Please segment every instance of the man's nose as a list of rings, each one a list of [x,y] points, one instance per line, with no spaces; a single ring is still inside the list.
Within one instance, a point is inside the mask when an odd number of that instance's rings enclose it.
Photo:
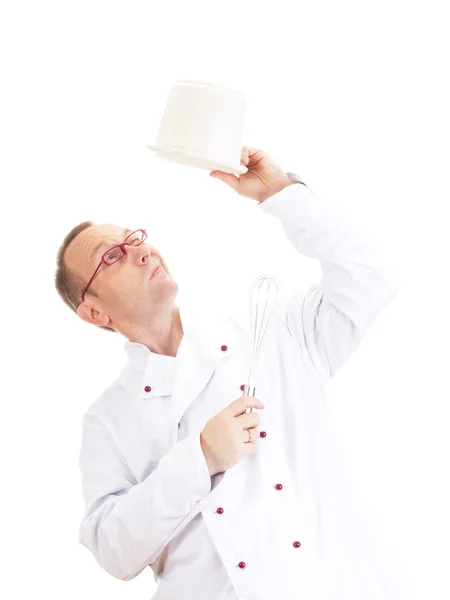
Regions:
[[[140,246],[130,246],[127,248],[134,263],[140,266],[148,263],[150,259],[151,251],[151,247],[142,245]]]

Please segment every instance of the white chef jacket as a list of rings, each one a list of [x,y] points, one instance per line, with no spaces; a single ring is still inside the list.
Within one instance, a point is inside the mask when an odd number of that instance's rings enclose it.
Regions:
[[[241,388],[248,380],[252,349],[247,305],[241,315],[189,315],[179,307],[184,333],[176,357],[156,354],[140,343],[125,342],[128,361],[120,375],[83,415],[80,463],[85,509],[79,532],[79,542],[88,548],[102,568],[120,580],[129,581],[150,565],[158,586],[152,600],[398,600],[403,597],[385,566],[333,433],[328,421],[327,390],[332,377],[355,350],[372,322],[398,291],[398,278],[372,242],[326,199],[314,195],[306,185],[294,184],[255,206],[280,220],[287,236],[297,251],[320,261],[322,278],[306,292],[282,289],[257,359],[255,374],[256,395],[266,406],[260,413],[260,435],[255,450],[226,472],[210,477],[199,436],[207,421],[243,394]]]

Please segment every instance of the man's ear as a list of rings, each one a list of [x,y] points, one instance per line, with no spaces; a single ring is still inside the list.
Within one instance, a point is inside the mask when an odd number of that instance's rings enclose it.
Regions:
[[[78,306],[77,311],[78,316],[83,320],[88,323],[98,326],[108,326],[111,320],[109,316],[106,313],[98,311],[92,304],[91,307],[88,303],[84,302]]]

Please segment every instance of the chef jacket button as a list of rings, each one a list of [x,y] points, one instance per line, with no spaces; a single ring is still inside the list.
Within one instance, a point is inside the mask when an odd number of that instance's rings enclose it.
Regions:
[[[293,546],[296,548],[298,548],[302,545],[301,544],[299,541],[295,541],[293,544]]]
[[[180,428],[180,425],[182,424],[178,423],[178,428]]]
[[[148,386],[145,386],[144,390],[146,391],[144,392],[148,392],[147,393],[151,391],[152,387],[151,389],[151,386],[147,385]]]
[[[246,563],[242,561],[240,563],[239,561],[238,567],[242,569],[244,569],[246,567]]]
[[[278,485],[277,483],[275,487],[277,490],[281,490],[283,488],[282,484],[278,483]]]
[[[222,345],[221,348],[222,351],[227,351],[228,347],[226,345]]]
[[[245,384],[243,384],[240,386],[240,390],[243,391],[244,391],[245,387]]]
[[[265,431],[261,431],[260,433],[260,437],[263,438],[265,438],[267,434],[266,433]]]
[[[222,507],[218,507],[216,512],[219,514],[223,514],[224,510]]]

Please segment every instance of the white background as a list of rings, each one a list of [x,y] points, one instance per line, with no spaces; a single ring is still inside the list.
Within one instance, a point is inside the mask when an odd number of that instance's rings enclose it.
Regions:
[[[96,0],[21,2],[4,2],[0,11],[1,108],[0,155],[2,228],[2,394],[1,447],[2,561],[1,596],[8,597],[150,599],[155,587],[150,568],[127,584],[102,571],[88,551],[76,541],[84,508],[78,464],[81,414],[116,377],[124,362],[123,338],[83,323],[57,296],[53,282],[56,252],[67,231],[84,220],[148,229],[151,243],[161,251],[179,285],[178,305],[247,306],[247,291],[253,276],[270,272],[292,287],[309,288],[320,276],[320,263],[297,254],[283,234],[281,224],[206,172],[154,158],[145,145],[154,143],[170,88],[177,79],[202,79],[241,90],[248,100],[243,143],[265,149],[287,170],[300,174],[315,194],[325,196],[349,212],[380,244],[401,273],[401,291],[378,318],[358,350],[337,375],[332,390],[333,422],[375,519],[388,558],[412,598],[449,598],[450,531],[448,367],[449,309],[448,263],[449,141],[449,23],[444,17],[445,3],[384,0],[374,3],[353,1],[277,2],[121,2]]]

